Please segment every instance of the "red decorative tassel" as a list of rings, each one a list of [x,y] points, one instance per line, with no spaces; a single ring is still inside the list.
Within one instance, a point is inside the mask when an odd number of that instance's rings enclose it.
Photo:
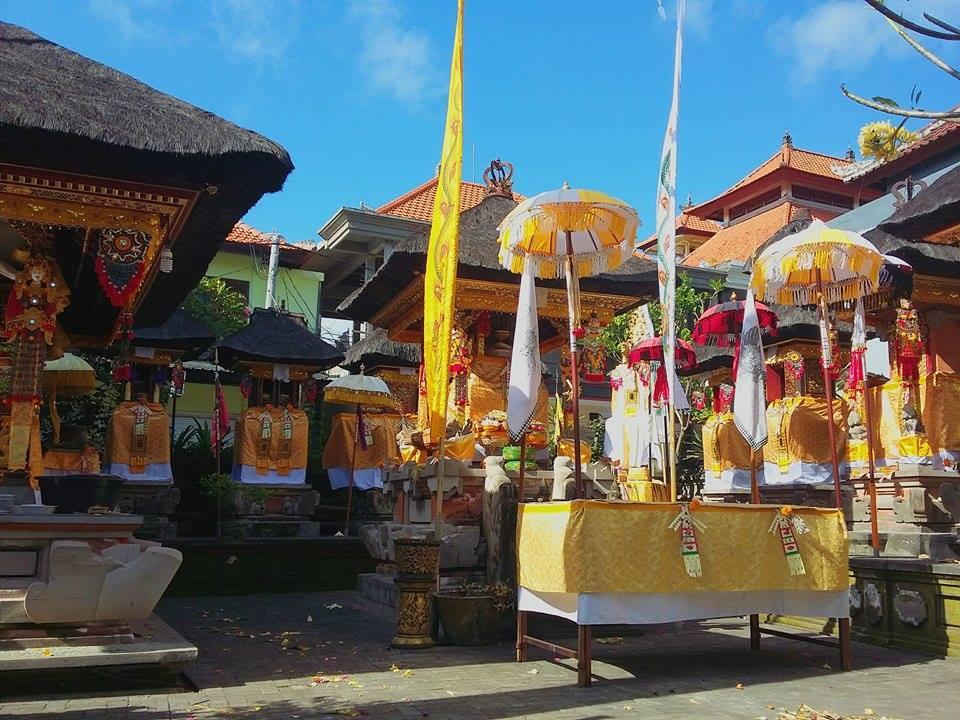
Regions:
[[[861,347],[852,348],[850,355],[850,363],[849,372],[846,385],[847,390],[854,393],[859,393],[863,391],[865,386],[864,363],[865,348]]]
[[[665,403],[668,399],[669,395],[669,388],[665,369],[662,363],[658,367],[656,374],[653,399],[655,404]]]

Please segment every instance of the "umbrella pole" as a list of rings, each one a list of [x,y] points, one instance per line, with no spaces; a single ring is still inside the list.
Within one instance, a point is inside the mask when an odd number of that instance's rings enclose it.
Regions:
[[[750,463],[751,499],[751,503],[756,504],[760,504],[760,498],[757,475],[756,458],[756,451],[751,447],[750,456]]]
[[[870,508],[871,545],[875,550],[880,551],[878,524],[877,491],[875,473],[875,462],[873,436],[873,424],[871,417],[870,389],[866,371],[864,366],[864,418],[867,431],[868,488]],[[865,366],[866,362],[864,356],[863,361]]]
[[[572,238],[571,231],[565,230],[566,246],[565,269],[568,299],[571,386],[573,417],[575,498],[580,499],[585,498],[584,485],[581,474],[579,401],[579,364],[577,344],[577,339],[574,333],[577,326],[577,312],[579,308],[579,292],[578,279],[574,272]]]
[[[344,537],[349,536],[349,529],[352,507],[352,498],[354,486],[354,480],[357,450],[360,439],[359,435],[361,431],[359,420],[360,416],[360,405],[358,402],[357,407],[357,421],[356,434],[351,455],[351,461],[350,474],[348,486],[348,493],[344,531]]]
[[[670,482],[671,502],[677,502],[678,494],[676,451],[676,432],[675,428],[676,416],[673,393],[673,386],[671,383],[670,392],[670,400],[668,404],[668,446],[670,473]],[[672,381],[668,378],[668,382]]]
[[[834,483],[835,501],[836,508],[842,508],[842,502],[840,482],[839,464],[836,447],[836,434],[832,382],[830,377],[829,366],[831,359],[828,355],[827,350],[829,345],[830,329],[829,313],[823,293],[821,270],[817,267],[816,274],[816,280],[821,318],[821,340],[822,368],[825,397],[827,401],[828,429]]]
[[[518,503],[524,503],[525,470],[525,462],[527,434],[525,431],[521,436],[520,443],[520,460],[518,486]]]
[[[436,500],[436,512],[434,520],[434,532],[435,540],[442,546],[443,504],[444,496],[446,443],[445,433],[440,439],[438,451],[439,455],[436,478],[437,485]],[[438,560],[436,572],[436,589],[440,592],[442,570],[438,552]]]

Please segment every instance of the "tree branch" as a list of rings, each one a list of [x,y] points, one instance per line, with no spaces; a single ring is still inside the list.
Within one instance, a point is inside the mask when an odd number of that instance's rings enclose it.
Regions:
[[[841,84],[841,90],[846,97],[860,104],[875,110],[902,117],[936,119],[952,121],[960,121],[960,110],[941,112],[918,109],[908,109],[889,105],[881,103],[859,96],[848,90],[844,84]]]
[[[924,18],[930,22],[944,29],[955,33],[960,34],[960,28],[955,27],[941,20],[926,13],[923,13]]]
[[[960,73],[923,46],[915,40],[896,23],[888,19],[888,21],[892,28],[912,47],[925,58],[942,70],[960,81]]]
[[[955,41],[960,41],[960,32],[951,32],[947,33],[934,30],[924,27],[906,19],[902,14],[898,14],[886,7],[883,0],[865,0],[865,2],[882,15],[905,28],[926,36],[934,38]],[[940,22],[934,23],[944,27]]]

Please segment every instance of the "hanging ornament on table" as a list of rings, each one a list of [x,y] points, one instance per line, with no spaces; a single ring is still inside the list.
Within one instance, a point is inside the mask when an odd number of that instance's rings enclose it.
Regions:
[[[176,397],[182,397],[184,390],[186,373],[182,363],[180,360],[175,360],[171,369],[171,392]]]
[[[581,348],[580,360],[582,373],[584,381],[590,383],[601,383],[605,380],[607,353],[602,341],[602,322],[596,313],[592,313],[587,321],[582,338],[580,342]]]
[[[149,246],[149,236],[142,231],[127,229],[106,229],[99,232],[98,249],[94,265],[100,285],[114,307],[124,307],[137,291],[144,274],[146,253]]]
[[[256,470],[258,474],[266,474],[269,468],[270,461],[273,430],[273,419],[270,410],[270,405],[267,405],[261,413],[258,419],[260,424],[259,440],[257,445],[256,464]]]
[[[309,377],[304,381],[303,386],[304,396],[307,403],[312,405],[316,403],[318,392],[318,387],[316,381],[313,377]]]
[[[253,386],[252,379],[249,375],[244,375],[240,383],[240,391],[242,395],[245,399],[250,397],[252,390]]]
[[[789,351],[785,356],[783,360],[783,365],[785,373],[798,385],[803,379],[805,375],[805,361],[798,351]]]
[[[662,362],[656,362],[655,380],[653,392],[653,402],[655,406],[660,407],[668,402],[669,394],[669,389],[665,367]]]
[[[23,269],[15,275],[13,286],[8,296],[5,310],[3,336],[8,340],[41,340],[47,345],[52,345],[56,328],[56,318],[69,304],[70,293],[62,279],[59,268],[53,259],[42,256],[31,256],[25,260]]]
[[[900,304],[896,311],[896,317],[893,330],[893,340],[897,367],[901,382],[905,384],[913,383],[919,381],[919,367],[923,352],[923,336],[918,314],[909,299],[901,299]]]
[[[281,432],[277,456],[277,462],[278,472],[284,475],[289,474],[291,466],[293,429],[293,417],[291,411],[292,407],[288,404],[284,409],[281,418]]]
[[[834,325],[830,330],[829,339],[829,343],[825,346],[829,348],[830,365],[826,367],[829,377],[833,380],[837,380],[839,376],[841,367],[840,358],[840,347],[838,331]],[[822,355],[820,361],[822,368],[824,364]]]
[[[373,443],[373,438],[372,427],[361,410],[358,403],[356,414],[357,426],[357,440],[362,450],[366,451]]]
[[[791,575],[797,576],[806,574],[805,568],[796,538],[797,535],[809,532],[809,528],[800,516],[793,514],[793,508],[786,506],[782,506],[777,513],[768,531],[778,535]]]
[[[701,411],[706,408],[706,396],[704,391],[696,390],[691,393],[691,404],[696,410]]]
[[[151,413],[144,397],[140,396],[136,405],[130,409],[133,417],[129,467],[132,473],[142,474],[146,470],[147,460],[147,434],[148,424]]]
[[[694,518],[690,511],[692,505],[694,509],[698,506],[697,500],[689,504],[681,503],[679,513],[668,526],[671,530],[680,531],[680,552],[687,574],[691,577],[702,577],[702,567],[696,530],[704,532],[706,526],[700,521]]]

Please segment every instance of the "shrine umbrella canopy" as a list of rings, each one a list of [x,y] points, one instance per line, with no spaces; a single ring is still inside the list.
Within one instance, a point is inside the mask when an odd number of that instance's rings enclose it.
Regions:
[[[628,355],[628,361],[630,365],[635,365],[640,362],[663,361],[663,353],[662,338],[654,337],[642,340],[631,349]],[[696,366],[696,351],[690,343],[678,338],[676,342],[675,354],[676,368],[681,369],[691,369]]]
[[[330,382],[324,389],[324,400],[331,403],[354,404],[390,409],[394,407],[395,401],[386,383],[380,377],[361,375],[345,375]]]
[[[834,366],[830,318],[828,305],[854,302],[877,292],[879,288],[880,270],[884,263],[883,257],[874,245],[857,233],[831,228],[815,218],[807,228],[772,243],[763,249],[753,262],[751,286],[759,300],[793,306],[818,305],[821,339],[821,364],[823,371],[824,387],[828,408],[827,417],[833,469],[836,507],[841,507],[840,473],[835,441],[836,431],[833,410],[833,380],[830,369]]]
[[[616,269],[632,254],[640,221],[636,211],[624,202],[598,191],[570,188],[565,184],[561,189],[544,192],[523,201],[506,216],[499,226],[499,261],[504,268],[519,274],[529,271],[538,278],[566,278],[568,300],[569,340],[572,367],[578,367],[577,336],[582,333],[579,294],[579,279]],[[575,447],[580,448],[579,404],[579,376],[575,371],[572,375],[573,433]],[[584,489],[579,451],[574,453],[574,476],[577,498],[584,497]]]
[[[698,345],[722,347],[734,347],[738,343],[743,323],[745,302],[734,297],[730,301],[719,303],[710,307],[700,315],[692,331],[691,340]],[[777,316],[766,304],[755,302],[760,331],[775,337],[777,332]]]

